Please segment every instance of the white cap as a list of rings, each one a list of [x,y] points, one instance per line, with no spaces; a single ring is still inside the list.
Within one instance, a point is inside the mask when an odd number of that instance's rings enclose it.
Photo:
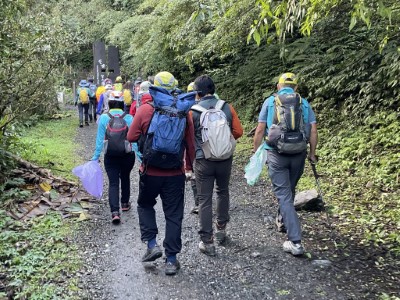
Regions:
[[[151,85],[152,84],[148,81],[143,81],[140,85],[139,94],[149,93],[147,92],[149,92],[149,88]]]

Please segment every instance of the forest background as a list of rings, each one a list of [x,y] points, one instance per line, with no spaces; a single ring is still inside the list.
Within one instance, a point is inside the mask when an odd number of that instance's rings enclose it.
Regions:
[[[59,109],[55,95],[60,90],[71,93],[72,82],[92,74],[92,43],[98,39],[119,47],[121,58],[121,72],[124,78],[132,80],[138,76],[145,77],[166,69],[174,74],[182,88],[201,74],[207,73],[215,80],[218,94],[234,105],[248,130],[255,126],[258,114],[264,99],[273,93],[279,74],[289,71],[299,74],[299,92],[310,101],[317,114],[320,137],[318,149],[322,188],[336,222],[336,228],[361,245],[379,247],[387,256],[398,256],[400,252],[400,207],[399,203],[400,137],[398,133],[400,129],[400,3],[395,0],[286,0],[282,1],[262,0],[93,0],[89,1],[77,0],[0,0],[0,179],[1,203],[10,203],[9,171],[14,167],[7,153],[21,154],[27,148],[20,141],[21,129],[53,114]],[[307,176],[301,182],[301,189],[314,186],[312,176]],[[250,155],[251,142],[248,138],[247,145],[239,151],[247,160]]]

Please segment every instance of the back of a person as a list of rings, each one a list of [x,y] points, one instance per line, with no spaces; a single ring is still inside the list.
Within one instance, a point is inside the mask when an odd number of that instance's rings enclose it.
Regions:
[[[230,220],[229,211],[229,184],[232,165],[232,159],[236,143],[235,139],[239,138],[243,134],[243,130],[237,115],[232,106],[225,102],[214,97],[215,87],[213,80],[208,75],[201,75],[194,82],[194,88],[197,92],[197,96],[199,101],[196,105],[192,107],[192,113],[195,129],[196,150],[195,173],[196,183],[197,189],[203,191],[198,196],[200,221],[199,219],[200,228],[199,231],[200,236],[199,251],[207,255],[212,256],[216,256],[216,249],[214,243],[214,239],[219,244],[223,244],[227,237],[226,228],[227,224]],[[212,203],[214,187],[214,182],[216,183],[217,199],[217,206],[215,226],[215,233],[213,226],[213,218]]]

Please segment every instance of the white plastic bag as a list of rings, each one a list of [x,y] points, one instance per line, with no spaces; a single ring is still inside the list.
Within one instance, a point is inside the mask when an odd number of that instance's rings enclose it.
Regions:
[[[82,165],[76,167],[72,170],[73,174],[79,177],[81,181],[83,186],[88,193],[95,197],[100,198],[103,192],[103,174],[99,163],[96,159],[92,161],[89,161]]]
[[[254,155],[250,158],[250,162],[246,165],[245,170],[245,177],[247,181],[247,185],[248,184],[252,186],[257,182],[267,159],[267,150],[264,149],[264,145],[262,144],[257,150]]]

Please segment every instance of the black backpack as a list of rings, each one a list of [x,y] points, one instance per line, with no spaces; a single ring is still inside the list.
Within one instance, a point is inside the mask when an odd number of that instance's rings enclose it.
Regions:
[[[126,121],[124,119],[126,112],[121,115],[116,115],[114,116],[109,113],[106,114],[111,118],[109,122],[106,129],[105,140],[104,144],[105,154],[111,156],[123,156],[127,153],[132,152],[131,145],[127,140],[127,136],[128,128]]]
[[[274,99],[274,113],[272,125],[269,127],[267,140],[267,144],[277,149],[279,153],[286,154],[295,154],[305,152],[307,149],[307,139],[305,131],[305,124],[303,118],[303,108],[301,96],[295,92],[290,94],[276,95]]]

